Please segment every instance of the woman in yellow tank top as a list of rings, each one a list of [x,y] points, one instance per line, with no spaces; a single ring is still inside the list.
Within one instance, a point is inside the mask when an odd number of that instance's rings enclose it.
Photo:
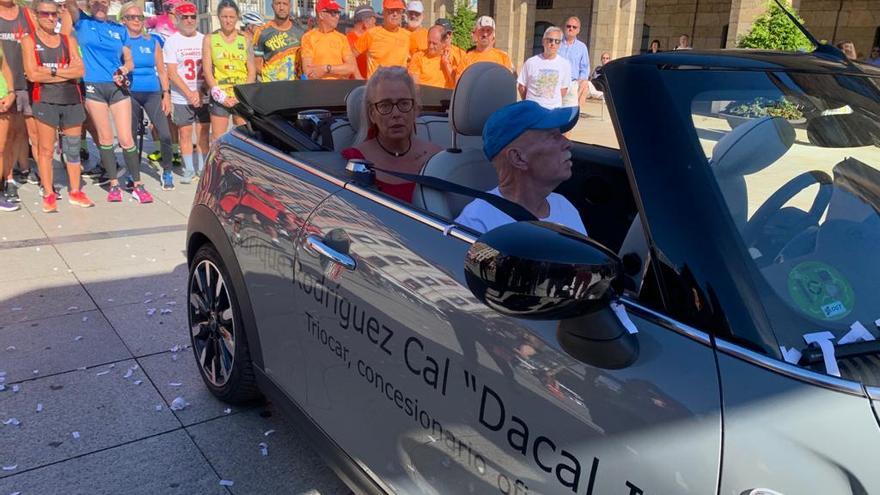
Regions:
[[[211,97],[210,111],[211,115],[211,142],[216,141],[229,127],[230,110],[237,102],[234,95],[233,85],[255,82],[256,69],[251,42],[236,29],[240,14],[237,4],[232,0],[221,0],[218,5],[217,14],[220,24],[220,30],[204,37],[203,48],[203,70],[205,82],[208,86]],[[237,116],[233,116],[234,125],[242,125],[245,121]]]

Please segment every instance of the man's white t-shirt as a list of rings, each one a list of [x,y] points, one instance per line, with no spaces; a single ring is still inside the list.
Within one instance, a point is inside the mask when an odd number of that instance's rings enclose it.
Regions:
[[[558,55],[551,59],[546,59],[540,54],[526,60],[518,76],[518,83],[526,88],[526,100],[532,100],[549,109],[554,109],[562,106],[562,100],[561,89],[570,87],[571,79],[571,66],[567,59]]]
[[[177,63],[177,73],[190,90],[194,91],[202,87],[204,83],[202,68],[202,46],[204,35],[198,32],[193,36],[188,37],[178,32],[170,36],[165,43],[163,50],[164,63]],[[185,105],[189,103],[183,94],[181,94],[173,83],[171,87],[171,103]]]
[[[457,218],[455,222],[483,233],[505,224],[512,223],[516,220],[502,212],[487,202],[481,199],[476,199],[465,207]],[[586,230],[578,212],[572,204],[562,195],[552,192],[547,198],[549,205],[549,215],[539,220],[562,225],[577,231],[586,236]],[[498,196],[502,196],[498,187],[487,192]]]

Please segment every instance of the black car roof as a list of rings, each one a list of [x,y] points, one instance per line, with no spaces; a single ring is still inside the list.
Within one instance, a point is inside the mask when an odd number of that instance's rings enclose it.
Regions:
[[[862,74],[880,76],[880,68],[856,61],[852,62],[833,57],[825,53],[736,49],[719,49],[715,50],[683,50],[663,52],[628,57],[611,62],[613,64],[646,64],[678,67],[685,66],[704,69],[775,70],[785,70]]]

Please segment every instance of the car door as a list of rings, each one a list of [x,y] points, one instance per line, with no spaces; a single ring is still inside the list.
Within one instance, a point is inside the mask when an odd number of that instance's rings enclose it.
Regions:
[[[222,221],[231,226],[233,248],[242,271],[259,333],[261,352],[255,358],[270,379],[292,398],[297,399],[304,394],[304,358],[297,334],[290,325],[292,308],[290,302],[294,296],[292,284],[295,250],[293,241],[302,229],[309,214],[322,200],[340,188],[341,182],[335,182],[297,165],[273,148],[254,141],[237,140],[234,147],[221,146],[217,148],[215,159],[221,161],[217,203]]]
[[[374,192],[350,185],[321,204],[308,221],[305,234],[298,239],[291,324],[301,335],[308,395],[301,404],[317,424],[390,491],[441,493],[585,493],[589,494],[716,493],[721,445],[720,394],[714,357],[707,335],[681,326],[632,302],[627,303],[640,349],[632,364],[612,371],[572,359],[559,346],[556,321],[526,321],[503,316],[477,301],[466,286],[462,264],[473,237]]]

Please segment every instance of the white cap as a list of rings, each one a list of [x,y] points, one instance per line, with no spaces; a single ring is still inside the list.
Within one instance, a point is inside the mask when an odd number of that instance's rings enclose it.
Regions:
[[[494,31],[495,27],[495,22],[493,18],[489,16],[480,16],[476,21],[474,28],[476,30],[485,27],[491,27]]]
[[[411,0],[407,5],[406,10],[415,12],[422,13],[424,12],[424,8],[422,2],[418,0]]]

